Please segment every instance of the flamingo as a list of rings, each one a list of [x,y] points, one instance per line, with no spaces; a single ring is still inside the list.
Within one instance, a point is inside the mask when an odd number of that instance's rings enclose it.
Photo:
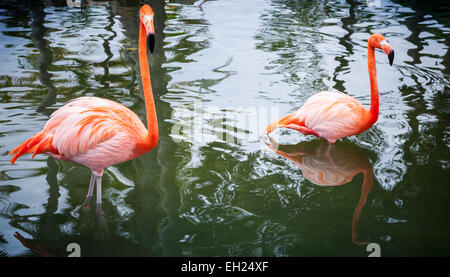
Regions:
[[[326,91],[320,92],[312,96],[306,101],[302,107],[295,112],[287,115],[269,125],[266,130],[265,135],[271,132],[278,127],[283,127],[296,130],[306,135],[313,135],[326,140],[329,144],[333,144],[337,140],[344,137],[360,134],[368,129],[377,121],[379,113],[379,97],[376,77],[375,48],[382,49],[388,56],[391,67],[394,59],[394,50],[387,42],[384,36],[378,33],[373,33],[368,40],[368,65],[371,93],[371,99],[370,110],[368,110],[356,99],[348,95],[338,91]]]
[[[92,197],[95,181],[97,185],[97,211],[102,214],[101,207],[102,198],[101,189],[101,181],[104,169],[112,165],[131,160],[148,152],[157,146],[159,138],[157,121],[147,57],[147,44],[152,54],[155,43],[155,35],[153,19],[155,14],[149,5],[143,5],[140,10],[139,49],[139,62],[147,115],[148,131],[136,114],[122,104],[106,99],[95,97],[81,97],[70,101],[53,113],[42,130],[21,144],[8,154],[14,154],[11,160],[12,165],[22,154],[33,153],[32,159],[37,154],[47,154],[56,159],[74,162],[88,167],[91,171],[90,184],[84,206]]]

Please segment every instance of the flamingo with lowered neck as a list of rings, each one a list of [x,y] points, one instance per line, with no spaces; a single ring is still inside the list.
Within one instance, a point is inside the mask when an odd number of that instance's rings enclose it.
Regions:
[[[296,130],[306,135],[313,135],[325,139],[328,143],[332,144],[337,140],[344,137],[360,134],[368,129],[377,121],[379,113],[379,97],[376,77],[375,48],[382,49],[388,56],[390,65],[392,65],[394,58],[394,52],[391,46],[387,42],[383,35],[376,33],[371,35],[368,41],[368,65],[371,93],[371,105],[369,111],[356,99],[346,94],[336,91],[326,91],[318,93],[309,98],[300,109],[293,113],[289,114],[270,124],[267,128],[265,133],[268,134],[278,127],[283,127]]]
[[[106,99],[95,97],[81,97],[70,101],[52,114],[42,130],[21,144],[9,153],[14,155],[11,161],[13,165],[17,158],[26,153],[33,153],[32,157],[41,153],[49,155],[56,159],[70,161],[86,166],[91,169],[91,178],[85,205],[92,196],[95,181],[97,185],[97,208],[100,214],[102,201],[101,188],[101,181],[104,169],[112,165],[124,162],[135,158],[148,152],[157,146],[159,138],[157,120],[151,84],[147,54],[147,43],[152,54],[155,42],[155,33],[153,19],[155,14],[149,5],[143,5],[140,10],[139,49],[139,61],[147,115],[148,131],[136,114],[122,104]]]

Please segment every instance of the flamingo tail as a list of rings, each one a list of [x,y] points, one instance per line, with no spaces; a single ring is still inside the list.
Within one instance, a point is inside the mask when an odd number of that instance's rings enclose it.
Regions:
[[[10,162],[12,165],[21,155],[29,153],[33,153],[32,159],[37,154],[41,153],[52,152],[56,153],[56,152],[52,145],[53,136],[49,136],[42,132],[38,133],[22,143],[17,147],[13,150],[8,153],[10,155],[14,155]]]

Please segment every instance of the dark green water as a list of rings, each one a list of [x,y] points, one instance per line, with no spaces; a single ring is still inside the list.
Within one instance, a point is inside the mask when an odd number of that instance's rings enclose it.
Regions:
[[[405,1],[377,1],[373,3],[346,1],[229,0],[207,1],[150,2],[155,11],[156,47],[149,61],[160,132],[159,145],[155,150],[134,160],[108,168],[103,179],[103,217],[82,208],[91,173],[83,166],[55,160],[44,155],[22,157],[12,166],[7,152],[42,128],[52,112],[71,99],[82,96],[99,96],[123,103],[146,120],[137,60],[138,1],[92,1],[82,7],[68,7],[66,1],[52,1],[51,5],[33,1],[0,1],[0,256],[67,255],[66,246],[74,242],[80,245],[83,256],[367,256],[366,245],[357,242],[371,242],[380,244],[382,256],[448,256],[450,249],[449,125],[450,59],[450,8],[442,3],[433,6]],[[383,33],[395,50],[394,66],[390,67],[384,52],[376,53],[381,116],[375,126],[361,135],[340,140],[329,149],[318,140],[288,131],[275,131],[284,152],[292,153],[289,160],[266,147],[260,136],[270,120],[296,110],[309,97],[319,91],[336,89],[354,96],[366,106],[370,103],[367,67],[367,39],[373,31]],[[328,181],[336,186],[321,186],[316,180],[334,176]],[[16,232],[29,240],[23,244],[14,236]]]

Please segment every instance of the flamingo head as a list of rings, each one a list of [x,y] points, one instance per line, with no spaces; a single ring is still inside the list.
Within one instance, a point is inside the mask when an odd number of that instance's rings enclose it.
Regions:
[[[152,9],[149,5],[146,4],[141,7],[140,12],[140,19],[145,28],[147,39],[147,44],[149,48],[151,53],[153,53],[154,48],[155,44],[155,40],[154,17],[154,13]]]
[[[391,67],[394,59],[394,51],[393,49],[386,40],[384,36],[378,33],[375,33],[370,37],[368,42],[369,46],[383,50],[388,56],[389,62]]]

